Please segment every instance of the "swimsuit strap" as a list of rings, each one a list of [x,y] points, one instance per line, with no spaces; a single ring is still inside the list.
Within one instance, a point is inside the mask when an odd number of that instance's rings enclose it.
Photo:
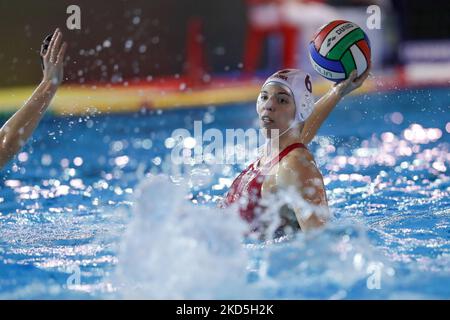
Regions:
[[[302,143],[293,143],[281,151],[279,155],[270,161],[270,162],[267,167],[269,170],[275,165],[279,162],[287,155],[293,150],[299,148],[303,148],[307,150],[307,147]]]

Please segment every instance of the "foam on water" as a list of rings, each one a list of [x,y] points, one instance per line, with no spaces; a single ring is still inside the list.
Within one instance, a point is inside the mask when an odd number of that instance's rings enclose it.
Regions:
[[[381,280],[385,283],[395,275],[395,271],[383,257],[372,248],[363,226],[348,222],[332,222],[323,230],[261,242],[243,236],[248,227],[239,217],[234,208],[226,210],[194,205],[186,199],[189,190],[185,187],[173,184],[166,176],[157,176],[142,181],[136,191],[132,218],[121,241],[116,269],[112,279],[117,295],[122,298],[192,299],[241,298],[345,298],[348,291],[358,284],[377,286]]]
[[[184,186],[174,185],[168,177],[158,176],[141,182],[136,191],[133,217],[121,242],[117,268],[114,281],[119,289],[119,296],[127,298],[187,299],[232,298],[238,292],[245,295],[246,271],[247,255],[240,242],[246,225],[237,216],[225,210],[221,211],[213,208],[196,206],[185,198],[189,191]]]

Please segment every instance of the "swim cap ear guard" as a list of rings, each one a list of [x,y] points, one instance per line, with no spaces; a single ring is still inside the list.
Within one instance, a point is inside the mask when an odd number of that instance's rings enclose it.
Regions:
[[[40,51],[41,65],[43,71],[45,69],[42,55],[44,55],[47,51],[51,40],[53,36],[53,34],[50,34],[46,36],[46,37],[43,41]]]
[[[314,106],[314,101],[312,93],[312,88],[311,77],[309,74],[297,69],[283,69],[285,70],[278,71],[269,77],[265,82],[262,87],[266,85],[270,82],[274,82],[282,84],[288,87],[291,91],[292,96],[293,96],[296,109],[295,120],[294,122],[304,122],[312,113]]]

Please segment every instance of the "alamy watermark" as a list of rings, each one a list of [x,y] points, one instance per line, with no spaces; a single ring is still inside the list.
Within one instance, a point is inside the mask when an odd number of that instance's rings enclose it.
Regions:
[[[66,283],[67,287],[69,290],[76,289],[81,285],[81,271],[79,266],[77,265],[72,265],[68,267],[67,272],[71,273],[71,275],[67,278]]]
[[[72,4],[67,7],[66,13],[70,15],[66,20],[66,25],[69,30],[76,30],[74,29],[81,30],[81,8],[77,5]],[[381,29],[381,8],[377,5],[371,5],[367,7],[366,12],[369,16],[366,21],[366,25],[369,30],[377,29]]]
[[[77,5],[71,5],[67,7],[66,12],[66,13],[71,15],[66,19],[66,25],[69,30],[76,30],[74,29],[80,30],[81,28],[81,8]]]
[[[169,138],[166,139],[165,144],[167,148],[172,149],[171,154],[171,160],[174,165],[195,165],[204,163],[209,165],[216,164],[243,164],[262,156],[277,153],[270,150],[278,151],[279,141],[279,129],[270,129],[270,143],[265,143],[267,142],[265,129],[226,129],[223,131],[216,128],[210,128],[204,131],[202,121],[194,121],[193,134],[187,129],[181,128],[174,130]]]
[[[366,21],[366,25],[369,30],[377,29],[377,30],[381,29],[381,10],[379,6],[377,5],[371,5],[367,7],[366,12],[369,16]]]
[[[366,283],[368,289],[371,290],[377,289],[377,290],[381,289],[381,280],[383,268],[383,263],[379,262],[371,262],[367,267],[366,271],[369,276],[368,277]]]

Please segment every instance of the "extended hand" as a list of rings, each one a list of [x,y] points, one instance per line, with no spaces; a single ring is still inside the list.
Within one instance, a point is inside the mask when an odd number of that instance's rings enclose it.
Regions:
[[[62,83],[63,79],[63,67],[64,57],[67,46],[65,42],[61,45],[62,39],[62,34],[58,27],[54,33],[51,40],[47,50],[41,51],[41,55],[43,62],[44,69],[43,72],[43,81],[50,81],[53,85],[58,86]]]
[[[365,80],[366,80],[368,76],[370,71],[370,67],[359,77],[357,77],[357,71],[355,70],[350,74],[349,78],[335,85],[333,89],[338,93],[340,97],[344,97],[344,96],[360,87]]]

